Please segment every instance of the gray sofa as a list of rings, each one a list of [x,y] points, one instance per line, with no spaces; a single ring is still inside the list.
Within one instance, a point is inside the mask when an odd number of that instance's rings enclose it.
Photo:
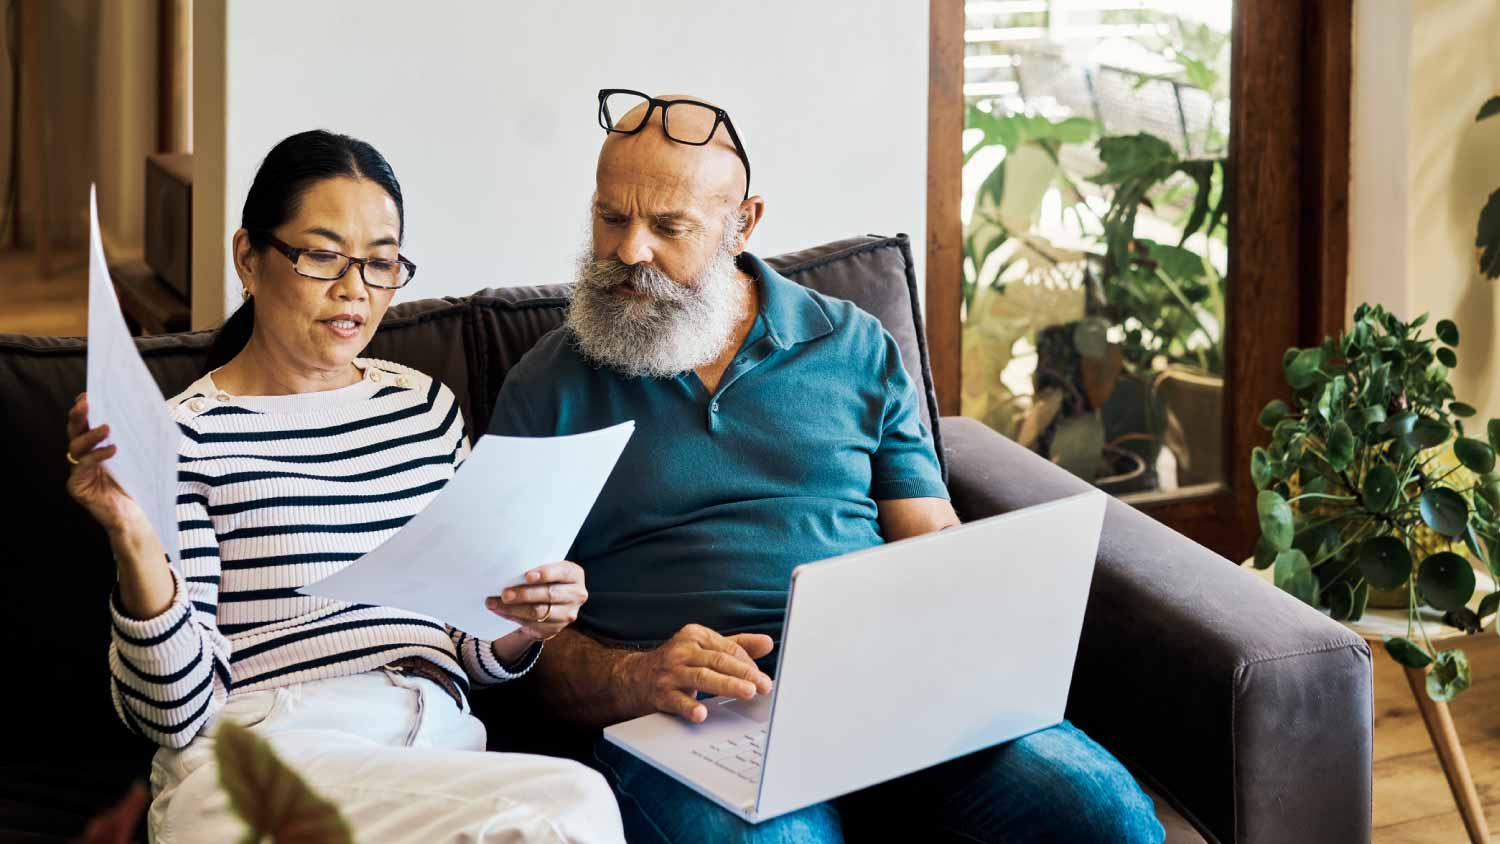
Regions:
[[[1123,759],[1152,794],[1172,842],[1208,841],[1265,844],[1368,842],[1370,835],[1372,696],[1370,650],[1359,638],[1215,554],[1118,501],[1110,501],[1068,706],[1068,717]],[[85,342],[80,339],[0,336],[0,460],[9,481],[0,564],[5,579],[0,618],[7,645],[7,749],[0,763],[0,840],[66,840],[146,769],[151,749],[117,723],[107,694],[107,597],[114,569],[103,535],[65,495],[64,414],[85,381]],[[858,237],[769,260],[787,276],[822,292],[851,300],[881,319],[897,340],[914,381],[925,386],[923,414],[936,435],[953,499],[962,518],[974,519],[1069,495],[1084,483],[971,419],[937,417],[908,240]],[[468,297],[412,301],[392,308],[367,354],[420,368],[447,383],[459,397],[471,436],[484,430],[507,369],[563,318],[566,286],[485,289]],[[150,337],[138,343],[165,395],[174,395],[201,373],[210,333]],[[525,691],[505,687],[479,695],[496,744],[510,746],[509,700],[525,700]]]

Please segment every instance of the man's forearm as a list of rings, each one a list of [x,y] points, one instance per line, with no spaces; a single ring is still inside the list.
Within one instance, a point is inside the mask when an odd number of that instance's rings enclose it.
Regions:
[[[546,653],[533,670],[533,681],[539,695],[561,719],[578,726],[601,727],[627,720],[654,711],[647,697],[634,687],[630,678],[636,660],[644,656],[645,652],[607,646],[576,630],[565,629],[547,644]]]

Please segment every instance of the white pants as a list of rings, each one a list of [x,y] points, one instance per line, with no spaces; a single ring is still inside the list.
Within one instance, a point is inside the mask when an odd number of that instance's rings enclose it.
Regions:
[[[379,670],[357,675],[231,695],[219,717],[234,720],[268,741],[279,757],[321,795],[338,806],[358,842],[623,842],[623,833],[617,803],[603,777],[574,761],[543,756],[485,752],[485,726],[455,703],[438,685],[426,679]],[[218,779],[212,723],[183,750],[161,749],[153,759],[151,779],[154,797],[149,816],[150,834],[156,844],[242,841],[247,829],[232,810]]]

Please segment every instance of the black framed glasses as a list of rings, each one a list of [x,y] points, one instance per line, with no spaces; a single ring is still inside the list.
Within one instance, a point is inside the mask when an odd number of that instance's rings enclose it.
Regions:
[[[342,278],[352,265],[358,265],[361,277],[367,286],[384,289],[398,289],[405,286],[414,276],[417,268],[415,264],[399,254],[395,260],[370,258],[357,258],[330,250],[295,247],[288,245],[267,231],[261,231],[269,243],[291,261],[294,271],[305,277],[322,281],[332,281]]]
[[[721,124],[725,127],[746,172],[746,184],[744,198],[748,200],[751,167],[744,147],[727,112],[713,105],[689,99],[667,100],[657,98],[629,89],[602,89],[598,92],[599,108],[598,118],[600,126],[608,132],[632,135],[637,133],[648,124],[653,113],[659,108],[662,113],[662,128],[669,140],[686,145],[703,146],[710,141]]]

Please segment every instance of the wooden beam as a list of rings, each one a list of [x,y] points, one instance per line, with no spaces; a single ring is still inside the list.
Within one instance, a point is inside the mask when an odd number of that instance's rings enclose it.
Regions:
[[[1304,264],[1306,273],[1304,291],[1308,299],[1302,315],[1302,345],[1311,346],[1343,329],[1348,318],[1350,135],[1352,68],[1352,0],[1324,0],[1307,5],[1308,20],[1304,26],[1305,49],[1303,126],[1306,146],[1310,153],[1302,179],[1308,200],[1305,215]]]
[[[926,231],[926,326],[931,364],[940,413],[947,416],[960,413],[961,374],[961,318],[963,269],[961,208],[962,136],[964,125],[963,75],[964,9],[962,0],[929,0],[929,61]]]
[[[46,91],[43,56],[43,7],[40,0],[22,0],[19,11],[21,96],[24,104],[20,117],[24,134],[21,172],[28,174],[28,206],[32,215],[34,248],[38,258],[38,272],[43,279],[52,276],[52,258],[48,227],[48,151],[46,139]],[[19,179],[20,172],[11,176]]]
[[[157,152],[170,153],[187,153],[192,151],[192,22],[193,0],[160,0],[159,21],[159,78]]]

